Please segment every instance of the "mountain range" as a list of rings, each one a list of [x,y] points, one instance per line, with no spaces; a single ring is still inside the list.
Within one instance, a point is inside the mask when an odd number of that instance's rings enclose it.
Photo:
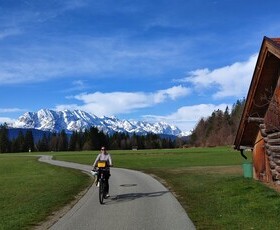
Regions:
[[[110,135],[116,132],[125,132],[131,134],[144,135],[148,133],[152,133],[160,135],[177,136],[186,136],[179,128],[173,125],[170,125],[164,122],[151,123],[143,121],[137,121],[121,120],[115,117],[98,117],[92,114],[79,110],[75,110],[71,111],[69,110],[57,111],[46,109],[42,109],[36,112],[26,112],[21,116],[13,123],[9,125],[11,128],[34,129],[43,131],[56,132],[60,132],[63,130],[69,134],[75,131],[83,131],[93,126],[97,128],[101,131]]]

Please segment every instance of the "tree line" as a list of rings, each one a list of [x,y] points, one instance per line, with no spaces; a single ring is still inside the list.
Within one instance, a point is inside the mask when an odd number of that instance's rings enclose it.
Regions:
[[[175,139],[167,138],[162,138],[158,135],[150,133],[146,135],[138,135],[134,134],[130,135],[127,133],[115,133],[112,135],[108,135],[98,130],[95,126],[82,132],[78,132],[76,131],[69,135],[63,129],[60,133],[44,134],[39,140],[35,142],[31,131],[27,130],[25,134],[20,130],[16,138],[9,140],[8,129],[7,125],[0,125],[0,153],[21,152],[25,152],[34,151],[38,152],[47,151],[72,151],[95,150],[99,150],[103,145],[110,149],[141,149],[172,148],[179,147],[180,142]]]
[[[239,124],[241,117],[245,104],[245,100],[244,98],[241,100],[237,100],[237,102],[233,104],[231,111],[230,112],[228,106],[224,111],[218,110],[214,111],[209,117],[205,118],[201,118],[195,127],[190,137],[190,145],[193,146],[206,147],[228,145],[233,145],[234,141]]]

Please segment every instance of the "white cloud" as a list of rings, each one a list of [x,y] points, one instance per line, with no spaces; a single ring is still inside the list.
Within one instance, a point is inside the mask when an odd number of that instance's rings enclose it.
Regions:
[[[245,62],[237,62],[229,66],[222,67],[211,71],[208,69],[200,69],[190,72],[188,77],[180,80],[182,82],[191,82],[195,86],[196,90],[201,90],[205,88],[209,89],[216,86],[218,90],[212,95],[215,99],[227,97],[235,97],[240,98],[246,96],[248,89],[251,80],[258,55],[254,54]]]
[[[166,98],[172,98],[170,99],[174,100],[179,97],[188,95],[191,91],[191,89],[189,88],[184,87],[180,85],[179,86],[175,86],[165,90],[160,90],[155,94],[158,96],[163,98],[163,101]]]
[[[24,109],[16,108],[0,108],[0,113],[6,113],[19,112],[26,111]]]
[[[0,117],[0,124],[5,124],[3,123],[11,124],[15,122],[16,120],[17,119],[13,119],[6,117]]]
[[[71,109],[80,109],[94,114],[98,116],[106,115],[107,116],[112,115],[123,114],[131,112],[136,110],[153,106],[157,104],[162,103],[169,99],[174,100],[180,97],[186,96],[190,93],[190,89],[183,87],[180,85],[167,89],[158,91],[154,93],[136,92],[114,92],[106,93],[98,92],[86,94],[80,94],[73,97],[83,103],[82,105],[73,104],[71,105],[60,105],[56,106],[56,110]]]
[[[0,108],[0,114],[4,114],[4,113],[9,115],[13,113],[24,112],[26,111],[26,109],[14,108]],[[17,120],[16,119],[8,117],[0,117],[0,124],[6,123],[9,124],[13,123]]]
[[[225,110],[228,105],[229,109],[231,106],[227,104],[221,104],[217,105],[211,104],[197,104],[199,105],[185,106],[180,108],[174,113],[164,116],[160,116],[148,115],[144,116],[145,119],[151,121],[155,122],[160,121],[165,121],[170,124],[173,124],[180,128],[182,131],[189,132],[195,128],[195,126],[200,119],[203,118],[210,116],[214,110],[218,110],[219,109],[223,111],[225,111]]]

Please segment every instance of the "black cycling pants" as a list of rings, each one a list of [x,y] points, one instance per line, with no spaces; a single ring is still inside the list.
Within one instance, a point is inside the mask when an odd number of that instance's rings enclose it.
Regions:
[[[105,178],[105,193],[108,194],[109,192],[109,183],[110,171],[105,171],[104,173],[103,171]],[[98,181],[100,178],[100,174],[98,174]]]

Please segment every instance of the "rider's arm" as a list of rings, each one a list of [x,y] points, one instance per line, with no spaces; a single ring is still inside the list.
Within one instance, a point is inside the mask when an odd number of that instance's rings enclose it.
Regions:
[[[96,167],[97,163],[98,162],[100,158],[100,154],[98,154],[98,156],[96,158],[94,164],[93,162],[93,167]]]
[[[112,167],[113,165],[112,159],[110,154],[108,154],[109,156],[109,160],[108,158],[109,162],[109,166]]]

